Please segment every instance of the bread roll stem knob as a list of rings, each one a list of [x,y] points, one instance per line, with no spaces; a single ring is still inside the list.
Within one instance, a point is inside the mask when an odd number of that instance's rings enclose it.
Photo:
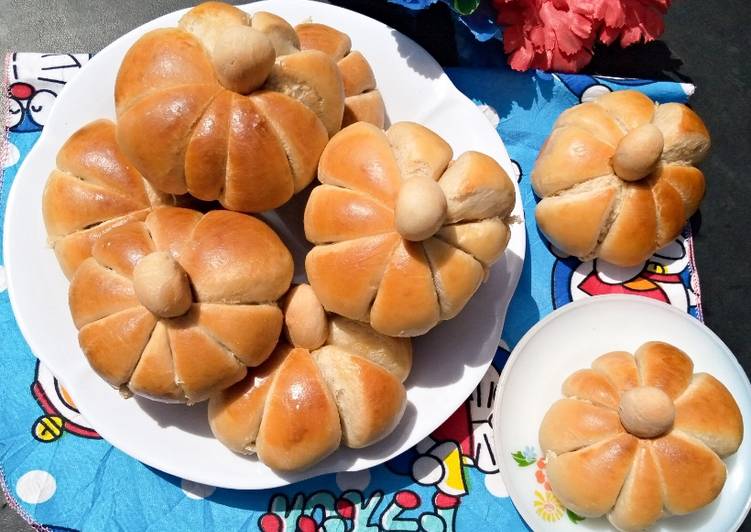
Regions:
[[[398,194],[395,211],[395,221],[397,230],[402,237],[411,241],[423,241],[434,235],[444,223],[447,211],[447,201],[442,189],[430,176],[418,176],[407,180],[402,186]]]
[[[329,334],[328,320],[324,309],[310,285],[306,284],[301,284],[292,288],[285,297],[283,304],[285,334],[293,346],[313,350],[323,346]]]
[[[180,265],[167,251],[157,251],[143,257],[134,268],[133,275],[133,284],[135,293],[141,304],[154,314],[163,318],[170,318],[183,315],[190,309],[192,302],[192,294],[187,274]]]
[[[219,82],[227,89],[243,94],[248,94],[262,86],[271,72],[276,57],[276,53],[272,42],[268,36],[260,31],[247,26],[231,26],[218,36],[213,46],[209,51]]]
[[[673,402],[667,394],[659,388],[648,386],[642,386],[627,391],[622,395],[618,409],[621,423],[628,432],[640,438],[656,438],[666,433],[672,428],[675,417],[675,408]]]
[[[664,146],[664,140],[662,132],[654,124],[648,123],[629,131],[620,141],[613,156],[612,161],[614,172],[622,179],[628,181],[637,181],[649,175],[655,168],[662,154]]]

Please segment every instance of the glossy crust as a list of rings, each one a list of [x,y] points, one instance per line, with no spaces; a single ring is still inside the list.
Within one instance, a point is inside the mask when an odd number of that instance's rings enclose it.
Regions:
[[[412,356],[410,340],[383,336],[366,325],[337,316],[331,319],[325,344],[312,352],[303,348],[280,344],[265,363],[251,370],[244,380],[211,398],[209,402],[209,422],[215,436],[233,451],[247,454],[256,452],[263,463],[276,470],[289,471],[305,469],[320,461],[342,445],[355,448],[371,445],[391,433],[402,417],[406,404],[406,392],[402,383],[410,372]]]
[[[227,209],[248,212],[259,212],[280,206],[313,180],[319,156],[329,137],[340,129],[344,110],[344,88],[338,66],[327,54],[314,50],[300,50],[300,38],[290,25],[275,15],[261,12],[252,16],[235,7],[216,2],[207,2],[192,9],[181,19],[179,27],[154,30],[144,35],[128,50],[119,69],[115,90],[118,140],[135,167],[160,191],[175,194],[189,194],[205,201],[217,200]],[[239,49],[229,34],[248,39],[248,49]],[[238,92],[243,84],[248,84],[248,91]],[[238,62],[249,62],[241,68]]]
[[[307,467],[313,461],[317,462],[332,452],[340,445],[341,433],[334,396],[327,386],[319,369],[308,351],[301,348],[292,348],[273,376],[267,397],[256,443],[256,450],[261,460],[271,468],[284,471],[291,471]]]
[[[70,279],[77,267],[88,257],[95,242],[111,229],[133,221],[143,221],[153,205],[171,204],[177,201],[173,196],[155,193],[127,158],[116,141],[115,124],[108,120],[97,120],[84,126],[73,134],[63,145],[57,155],[57,163],[47,180],[42,199],[43,216],[48,235],[48,239],[54,250],[64,274]]]
[[[342,128],[359,121],[367,122],[382,128],[385,123],[385,106],[380,93],[376,87],[376,81],[373,71],[365,57],[358,51],[351,51],[351,39],[345,34],[331,27],[318,23],[311,23],[298,24],[295,29],[299,37],[302,50],[316,50],[326,53],[335,61],[342,77],[345,98],[344,103],[344,112],[341,124]]]
[[[357,123],[346,128],[332,138],[321,156],[318,174],[321,185],[313,189],[305,209],[304,224],[307,239],[316,245],[306,256],[306,271],[311,285],[326,310],[353,319],[368,322],[377,331],[390,336],[413,336],[424,334],[442,320],[450,319],[460,312],[481,284],[491,266],[503,253],[509,240],[509,219],[515,200],[513,184],[501,167],[491,157],[475,152],[466,152],[451,163],[453,154],[449,145],[435,133],[418,124],[404,122],[392,125],[386,133],[371,124]],[[446,201],[444,218],[434,235],[421,241],[411,241],[400,234],[395,221],[396,200],[406,179],[435,179]]]
[[[710,146],[709,133],[700,118],[685,105],[674,103],[658,105],[637,91],[616,91],[572,108],[561,114],[538,156],[531,178],[534,191],[541,199],[536,211],[536,219],[541,230],[558,249],[587,261],[597,256],[619,266],[633,266],[643,261],[678,235],[688,219],[698,208],[705,191],[704,175],[693,166],[705,158]],[[651,154],[655,149],[659,157],[653,165]],[[639,169],[636,174],[631,174],[632,169]]]
[[[564,398],[553,404],[542,421],[539,434],[540,446],[546,454],[546,472],[553,491],[564,505],[582,516],[597,517],[605,514],[614,526],[621,530],[643,530],[665,515],[690,513],[712,502],[720,493],[727,474],[722,458],[734,453],[741,444],[743,436],[742,416],[733,397],[717,379],[705,373],[693,374],[693,362],[686,354],[673,346],[662,342],[648,342],[640,347],[634,355],[624,352],[609,353],[594,360],[591,369],[578,370],[563,383]],[[672,401],[675,408],[675,421],[667,432],[654,438],[641,439],[627,432],[619,418],[622,394],[639,386],[652,387],[662,391]]]
[[[97,241],[90,256],[75,272],[69,290],[69,302],[74,322],[79,329],[79,342],[93,369],[110,384],[156,400],[195,403],[243,378],[248,366],[257,366],[265,361],[276,345],[282,326],[282,313],[275,301],[287,291],[292,277],[292,257],[275,233],[261,221],[246,215],[225,211],[212,211],[204,215],[196,211],[170,207],[158,207],[143,221],[132,222],[112,230]],[[190,279],[192,304],[184,314],[171,318],[161,318],[144,308],[134,288],[135,267],[145,256],[167,251]]]

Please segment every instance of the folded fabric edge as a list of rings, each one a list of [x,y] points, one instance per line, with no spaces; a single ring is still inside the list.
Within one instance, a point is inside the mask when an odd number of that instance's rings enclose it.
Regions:
[[[0,464],[0,488],[2,491],[7,505],[19,515],[24,521],[36,530],[40,532],[50,532],[49,528],[39,523],[33,519],[13,496],[7,482],[4,468]]]
[[[701,292],[701,286],[698,269],[695,256],[695,244],[692,229],[690,223],[687,223],[684,231],[685,237],[688,242],[687,251],[689,255],[689,279],[692,290],[696,299],[696,306],[697,317],[700,322],[704,323],[704,319]]]
[[[4,180],[5,162],[8,156],[8,139],[9,129],[5,126],[7,117],[10,111],[9,81],[8,76],[12,55],[11,51],[4,54],[2,64],[2,74],[0,77],[0,96],[2,100],[2,107],[0,110],[0,117],[2,120],[2,134],[0,137],[0,199],[1,201],[4,193]]]
[[[6,120],[10,110],[9,81],[9,77],[10,67],[13,55],[13,52],[7,52],[3,55],[2,62],[2,73],[0,76],[0,93],[2,104],[0,108],[0,117],[2,120],[2,134],[0,134],[0,204],[2,204],[2,200],[6,193],[4,186],[5,162],[7,161],[9,146],[8,136],[10,131],[6,125]],[[49,532],[49,528],[44,526],[33,519],[17,500],[11,490],[7,482],[4,468],[0,464],[0,487],[8,507],[14,511],[28,524],[33,528],[41,532]]]

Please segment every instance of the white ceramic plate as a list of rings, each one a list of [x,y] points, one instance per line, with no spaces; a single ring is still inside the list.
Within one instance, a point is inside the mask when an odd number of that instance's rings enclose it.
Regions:
[[[409,404],[404,418],[391,437],[365,450],[342,449],[316,467],[296,475],[279,476],[254,459],[234,455],[211,437],[204,406],[164,405],[140,399],[124,400],[93,373],[81,352],[67,305],[67,284],[47,243],[41,212],[42,191],[59,147],[72,132],[93,119],[114,116],[113,90],[116,73],[126,51],[137,38],[153,28],[175,26],[183,10],[155,20],[123,36],[94,57],[60,95],[42,135],[18,173],[8,201],[5,225],[4,245],[9,294],[20,329],[36,355],[66,384],[82,413],[103,437],[120,449],[150,466],[189,480],[216,486],[243,489],[269,488],[328,472],[359,470],[379,464],[416,444],[445,420],[465,400],[483,376],[494,355],[508,303],[518,281],[525,250],[524,223],[514,224],[508,251],[462,314],[415,341],[415,365],[407,383]],[[410,120],[423,123],[445,137],[457,153],[473,148],[493,156],[511,176],[515,174],[499,136],[475,105],[456,89],[437,63],[413,41],[384,25],[359,14],[325,4],[301,0],[257,2],[244,7],[247,11],[267,10],[279,14],[294,24],[309,18],[341,29],[351,36],[354,48],[363,52],[372,64],[391,121]],[[298,266],[296,280],[304,279],[303,258],[308,246],[301,231],[300,199],[284,209],[286,214],[298,209],[299,223],[287,225],[274,215],[270,220],[291,248]],[[516,217],[524,219],[517,189]]]
[[[576,523],[547,499],[547,492],[536,477],[544,475],[534,461],[541,456],[537,436],[539,426],[548,408],[561,396],[561,386],[566,377],[578,369],[587,368],[596,357],[609,351],[625,350],[633,353],[642,343],[653,340],[666,341],[685,351],[692,358],[696,372],[707,372],[719,379],[734,396],[744,416],[745,439],[736,454],[727,459],[728,476],[723,491],[713,503],[693,514],[661,520],[651,531],[736,531],[751,508],[751,471],[748,467],[751,456],[751,387],[748,378],[732,353],[714,333],[696,319],[672,306],[645,298],[627,295],[611,295],[591,298],[571,303],[552,313],[528,331],[513,351],[501,375],[493,413],[496,448],[501,457],[501,474],[515,506],[529,526],[536,531],[612,530],[605,518],[587,519]],[[549,503],[548,510],[540,510],[548,519],[539,514],[534,502]]]

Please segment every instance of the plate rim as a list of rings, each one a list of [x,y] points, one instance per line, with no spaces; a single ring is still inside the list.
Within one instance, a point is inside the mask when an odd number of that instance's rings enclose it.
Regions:
[[[220,482],[193,474],[187,475],[156,460],[128,445],[120,445],[118,438],[110,439],[106,425],[103,431],[95,422],[91,422],[93,427],[108,443],[122,452],[148,466],[176,477],[222,488],[249,490],[274,488],[291,484],[325,474],[331,474],[336,471],[317,472],[311,475],[289,480],[278,476],[262,486],[249,486],[240,482]],[[63,384],[67,384],[65,377],[57,377],[60,365],[36,354],[43,351],[35,340],[25,321],[19,321],[16,316],[17,301],[20,295],[14,280],[16,268],[9,266],[15,262],[9,259],[10,248],[7,244],[10,231],[3,230],[3,260],[6,270],[8,296],[16,323],[24,339],[34,356],[48,367]],[[423,48],[409,37],[381,22],[362,14],[343,7],[306,0],[293,0],[296,4],[346,12],[395,35],[422,51],[425,55],[440,72],[440,76],[435,80],[453,92],[451,97],[463,99],[475,109],[478,116],[482,116],[470,98],[459,91],[440,64]],[[499,305],[499,338],[508,313],[511,301],[518,285],[527,251],[526,230],[519,183],[512,179],[518,208],[517,219],[513,225],[518,226],[517,233],[521,233],[518,249],[513,249],[518,261],[516,267],[511,269],[507,284],[508,298]],[[16,210],[18,192],[17,179],[29,172],[28,168],[36,155],[54,134],[50,125],[60,122],[61,105],[54,105],[46,125],[16,173],[15,178],[7,195],[4,223],[5,230],[18,224],[8,223],[11,218],[10,213]],[[95,54],[76,76],[77,78],[108,49],[116,47],[117,43],[136,34],[143,34],[150,29],[143,28],[160,20],[176,17],[190,9],[186,8],[170,12],[150,20],[126,32]],[[265,0],[236,6],[241,9],[253,12],[268,6],[293,3],[280,0]],[[377,464],[364,464],[351,467],[345,471],[358,471],[382,464],[400,453],[402,449],[376,459]],[[467,399],[457,397],[446,410],[448,416]],[[489,125],[497,137],[498,148],[510,159],[502,139],[495,128]],[[482,365],[485,370],[492,362],[493,357],[489,356],[487,364]],[[432,427],[428,434],[439,426],[445,419]],[[75,401],[74,388],[68,388]]]
[[[515,346],[505,364],[499,378],[498,388],[492,411],[493,419],[500,419],[500,410],[504,400],[505,385],[509,378],[514,366],[519,359],[526,346],[536,334],[550,322],[565,314],[576,312],[578,308],[612,302],[624,302],[640,304],[659,308],[675,315],[682,320],[688,320],[711,339],[719,347],[725,357],[730,361],[733,368],[741,377],[747,398],[751,399],[751,383],[743,368],[737,358],[725,343],[703,322],[686,312],[666,303],[641,296],[625,294],[609,294],[590,297],[570,302],[548,314],[529,329]],[[511,486],[515,485],[510,474],[500,462],[499,469],[505,486],[514,506],[524,522],[528,527],[532,526],[527,518],[531,511],[525,506],[520,504],[517,493]],[[742,511],[733,524],[733,530],[738,530],[751,511],[751,489],[746,495],[746,499]],[[496,453],[500,456],[505,450],[501,443],[500,432],[494,425],[493,436]]]

